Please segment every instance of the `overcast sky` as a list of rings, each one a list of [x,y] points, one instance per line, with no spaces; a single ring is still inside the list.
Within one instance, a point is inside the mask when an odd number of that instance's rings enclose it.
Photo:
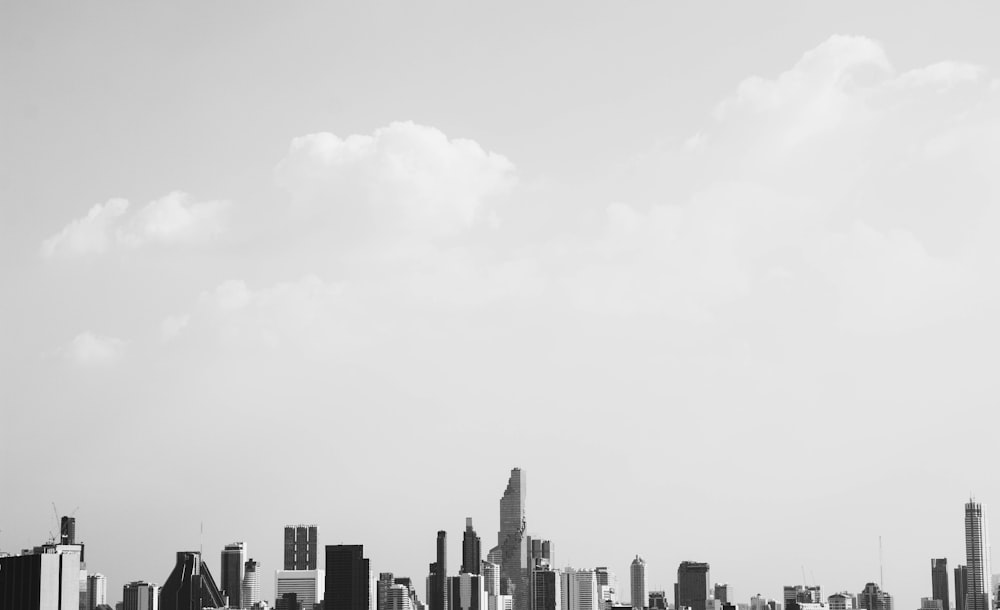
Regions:
[[[930,592],[930,557],[964,564],[963,505],[971,492],[1000,509],[996,478],[1000,282],[1000,10],[995,5],[891,3],[450,3],[70,3],[60,6],[14,1],[0,6],[0,405],[0,550],[12,551],[42,542],[56,528],[50,503],[76,514],[90,569],[107,574],[112,602],[128,580],[165,581],[178,550],[203,548],[213,571],[224,543],[244,539],[263,570],[269,599],[285,523],[318,523],[321,544],[362,543],[375,568],[424,581],[439,528],[451,534],[450,573],[457,573],[464,517],[472,516],[487,549],[497,542],[498,501],[513,465],[526,470],[528,533],[554,541],[559,566],[611,566],[626,598],[628,565],[637,552],[647,558],[649,587],[671,590],[680,560],[709,561],[714,580],[730,582],[740,602],[802,582],[856,592],[879,577],[879,535],[883,539],[885,584],[900,610],[915,609]]]

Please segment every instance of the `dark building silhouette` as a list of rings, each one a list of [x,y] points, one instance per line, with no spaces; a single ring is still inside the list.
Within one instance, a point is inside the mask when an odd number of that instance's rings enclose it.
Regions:
[[[437,532],[436,555],[436,561],[430,564],[428,582],[428,604],[429,610],[448,610],[447,563],[447,532],[442,530]]]
[[[684,561],[679,564],[677,575],[677,581],[675,585],[675,601],[676,609],[679,610],[683,607],[689,607],[693,610],[705,610],[707,601],[710,597],[711,588],[710,573],[710,567],[708,563]]]
[[[202,610],[206,608],[225,608],[225,600],[207,566],[203,564],[200,551],[177,552],[176,565],[161,589],[160,596],[160,610]]]
[[[460,573],[480,574],[481,554],[481,540],[473,528],[471,517],[466,519],[466,528],[463,537],[463,542],[462,546],[463,552]]]
[[[866,610],[893,610],[892,599],[891,595],[886,592],[881,590],[877,583],[866,583],[864,590],[858,596],[858,608]]]
[[[530,576],[527,538],[525,534],[526,524],[525,510],[526,490],[526,477],[520,468],[513,468],[504,492],[500,500],[500,529],[498,533],[498,546],[501,552],[500,571],[500,582],[501,594],[512,595],[513,610],[529,610],[531,605],[530,592]]]
[[[325,610],[369,610],[370,597],[369,586],[370,563],[368,559],[363,557],[363,545],[334,545],[325,547],[326,555],[326,574],[324,598]]]
[[[377,595],[376,610],[385,610],[388,598],[389,589],[395,584],[394,574],[391,572],[381,572],[377,582]]]
[[[316,525],[286,525],[284,529],[284,570],[317,570],[317,555],[318,549]]]
[[[247,556],[247,550],[245,542],[235,542],[226,545],[221,553],[220,562],[221,567],[220,580],[220,588],[223,594],[227,596],[230,608],[242,608],[241,599],[241,590]]]
[[[968,591],[968,570],[966,565],[959,565],[954,570],[955,592],[955,610],[966,610],[966,598]]]
[[[488,606],[487,600],[480,594],[483,590],[482,577],[474,574],[465,573],[447,578],[448,596],[450,610],[485,610]]]
[[[40,553],[0,557],[0,609],[35,610],[54,607],[63,608],[67,607],[78,608],[80,604],[79,576],[80,572],[80,548],[76,545],[46,545],[40,548]]]
[[[560,573],[546,567],[534,570],[532,576],[532,607],[536,610],[555,610],[559,609],[561,596],[560,582]]]
[[[932,598],[942,602],[942,610],[950,610],[949,581],[949,576],[946,558],[931,558],[932,574]]]
[[[289,592],[282,595],[280,599],[276,600],[276,610],[312,610],[310,609],[302,609],[302,603],[298,601],[296,592]]]
[[[665,592],[661,590],[654,590],[649,591],[648,600],[648,606],[649,610],[668,610],[668,603]]]
[[[160,586],[142,581],[134,581],[123,585],[123,593],[122,610],[139,610],[142,608],[149,609],[157,607],[160,591]]]
[[[76,544],[75,517],[63,516],[60,523],[60,544],[67,545],[72,545]]]

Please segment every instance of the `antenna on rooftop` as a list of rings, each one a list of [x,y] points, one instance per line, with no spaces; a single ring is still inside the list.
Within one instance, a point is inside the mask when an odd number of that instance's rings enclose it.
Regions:
[[[879,553],[880,575],[880,588],[884,591],[883,563],[882,542],[882,538],[883,537],[879,536]]]

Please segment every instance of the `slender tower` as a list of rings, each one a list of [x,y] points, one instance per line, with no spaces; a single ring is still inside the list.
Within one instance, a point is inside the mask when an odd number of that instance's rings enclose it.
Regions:
[[[524,474],[520,468],[513,468],[506,489],[500,501],[500,530],[498,534],[498,545],[501,550],[501,594],[512,595],[513,606],[512,610],[530,610],[530,599],[528,583],[528,552],[525,534],[526,523],[525,516],[525,499],[526,483]]]
[[[990,558],[990,552],[987,523],[984,505],[976,502],[971,497],[965,508],[966,564],[968,575],[965,610],[993,610],[993,597],[991,583]]]
[[[633,610],[643,610],[647,601],[646,576],[645,578],[646,566],[646,562],[637,554],[630,567],[631,603]]]
[[[466,573],[479,575],[481,570],[481,540],[474,529],[471,517],[466,518],[466,528],[463,537],[463,549],[462,564],[460,573]]]

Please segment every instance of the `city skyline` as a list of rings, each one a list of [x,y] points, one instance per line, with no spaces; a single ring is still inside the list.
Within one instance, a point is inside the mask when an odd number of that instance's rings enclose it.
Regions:
[[[315,523],[322,546],[361,543],[375,566],[424,582],[437,531],[446,531],[449,576],[461,563],[462,523],[471,517],[487,558],[498,541],[501,479],[515,465],[531,476],[522,548],[535,538],[557,545],[556,567],[609,568],[627,598],[629,562],[638,554],[647,562],[647,587],[671,593],[680,561],[702,562],[741,599],[797,583],[851,590],[877,582],[906,610],[930,595],[928,558],[947,558],[952,577],[967,561],[961,508],[971,492],[984,506],[1000,506],[1000,496],[970,464],[993,463],[993,446],[970,439],[969,420],[990,431],[1000,391],[1000,283],[1000,39],[1000,5],[764,1],[715,7],[696,3],[475,3],[279,4],[181,1],[172,4],[0,2],[0,291],[0,494],[0,550],[16,552],[63,536],[62,515],[84,549],[87,574],[104,574],[111,595],[133,580],[164,584],[179,551],[196,552],[220,582],[223,546],[243,540],[256,561],[261,595],[270,596],[284,563],[282,525]]]

